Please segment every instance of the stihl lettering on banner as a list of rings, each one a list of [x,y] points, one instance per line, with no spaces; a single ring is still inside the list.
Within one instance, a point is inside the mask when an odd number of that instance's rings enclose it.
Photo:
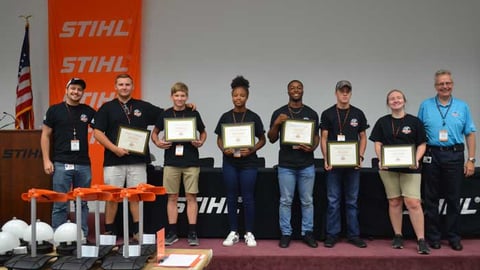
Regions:
[[[124,62],[124,56],[80,56],[76,57],[64,57],[62,66],[61,73],[78,73],[87,72],[92,73],[97,72],[121,72],[123,73],[128,72],[128,66]]]
[[[113,36],[118,37],[127,36],[130,34],[124,26],[125,20],[101,20],[97,21],[65,21],[62,27],[62,31],[59,35],[60,38],[83,37],[99,37],[104,36],[109,37]]]

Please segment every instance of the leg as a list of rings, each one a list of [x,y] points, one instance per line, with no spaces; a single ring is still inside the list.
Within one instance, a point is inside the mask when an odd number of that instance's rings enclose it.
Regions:
[[[425,238],[424,231],[424,216],[420,200],[415,198],[411,198],[406,197],[404,200],[406,206],[409,212],[409,214],[413,229],[414,229],[417,239],[423,239]]]
[[[195,226],[197,222],[198,209],[197,196],[198,191],[199,193],[198,186],[198,181],[199,177],[200,169],[199,167],[188,167],[183,170],[183,179],[185,192],[187,203],[187,213],[188,221],[190,226]],[[188,230],[193,231],[193,227]]]
[[[346,169],[346,177],[343,178],[344,182],[345,201],[347,230],[347,237],[351,239],[352,238],[356,238],[360,236],[360,231],[358,217],[358,197],[360,181],[360,171],[357,169]]]
[[[326,230],[327,236],[335,238],[337,237],[341,230],[341,217],[340,213],[341,195],[341,181],[342,169],[333,169],[326,173],[326,179],[327,199],[328,207],[327,205],[326,224]]]
[[[91,185],[91,169],[89,165],[76,165],[76,171],[75,178],[73,182],[73,188],[81,187],[85,188],[89,188]],[[89,212],[88,205],[87,201],[82,201],[82,207],[81,205],[82,213],[82,219],[81,224],[84,235],[86,238],[88,235],[88,224]]]
[[[425,213],[425,224],[426,236],[432,245],[440,247],[439,243],[441,238],[439,208],[439,203],[441,183],[441,175],[444,173],[438,156],[436,152],[426,152],[432,154],[432,163],[423,163],[422,174],[422,182],[424,191]]]
[[[54,163],[55,170],[53,176],[53,185],[52,189],[57,192],[66,193],[70,191],[73,179],[73,170],[65,170],[65,163],[55,162]],[[68,202],[54,202],[52,210],[52,226],[54,230],[67,221],[68,217]]]
[[[302,211],[302,235],[305,235],[306,232],[313,232],[313,216],[314,212],[313,205],[313,190],[315,179],[315,170],[314,165],[312,165],[299,171],[298,172],[298,188]]]
[[[178,200],[178,194],[168,194],[167,209],[168,223],[171,224],[175,224],[177,223],[178,215],[178,208],[177,204]]]
[[[110,166],[104,167],[104,180],[105,184],[123,188],[125,184],[125,180],[127,175],[127,170],[126,165],[118,165],[116,166]],[[115,219],[118,209],[118,203],[116,202],[107,201],[105,204],[105,233],[111,233],[116,234],[114,223]]]
[[[239,179],[236,168],[227,162],[223,161],[223,180],[225,185],[226,191],[227,204],[228,214],[228,219],[230,227],[230,231],[238,232],[238,222],[237,211]]]
[[[460,207],[460,194],[462,181],[464,180],[464,156],[463,152],[447,152],[448,157],[447,162],[445,165],[445,172],[442,176],[442,183],[445,188],[445,199],[447,204],[446,225],[447,238],[450,243],[460,242],[459,227],[459,221],[461,208]]]
[[[403,202],[402,197],[395,197],[397,198],[392,198],[388,199],[389,207],[389,215],[390,219],[394,232],[395,235],[402,235],[402,231],[403,209]]]
[[[290,169],[281,167],[278,167],[278,175],[280,195],[279,216],[279,222],[280,228],[282,235],[290,236],[292,234],[291,219],[291,207],[295,190],[296,183],[296,179],[295,170]]]
[[[255,197],[254,199],[256,181],[257,175],[257,168],[248,168],[240,171],[240,186],[242,197],[244,209],[245,222],[245,226],[246,232],[253,232],[254,228],[255,208]]]

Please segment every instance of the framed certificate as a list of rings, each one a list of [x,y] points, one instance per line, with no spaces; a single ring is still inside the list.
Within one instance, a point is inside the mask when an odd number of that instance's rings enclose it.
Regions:
[[[358,141],[350,142],[346,141],[344,142],[332,141],[328,141],[327,144],[327,161],[330,166],[335,167],[355,167],[360,165],[360,161],[358,149]]]
[[[391,168],[407,168],[416,165],[415,154],[416,150],[415,145],[382,145],[381,152],[381,166]]]
[[[297,120],[289,119],[284,122],[282,126],[281,141],[282,144],[288,144],[297,145],[302,144],[312,146],[315,132],[315,122],[310,120]]]
[[[254,123],[252,122],[250,123],[226,124],[221,124],[222,130],[222,135],[223,147],[224,149],[233,148],[250,148],[254,146]]]
[[[148,146],[148,142],[150,134],[150,130],[146,130],[137,128],[123,126],[119,126],[117,137],[116,145],[121,148],[124,148],[130,152],[138,154],[145,155]]]
[[[164,118],[165,136],[165,141],[174,142],[188,141],[192,141],[196,140],[196,132],[197,128],[195,116],[190,118]]]

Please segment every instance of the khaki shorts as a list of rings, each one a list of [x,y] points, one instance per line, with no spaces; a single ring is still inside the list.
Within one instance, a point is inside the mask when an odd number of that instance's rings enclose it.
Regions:
[[[180,184],[182,180],[183,175],[183,180],[184,188],[186,193],[194,194],[198,194],[198,181],[199,177],[200,167],[187,167],[183,168],[181,167],[165,166],[163,169],[163,185],[166,189],[168,194],[178,194],[180,189]]]
[[[381,170],[380,169],[379,174],[381,179],[384,185],[386,194],[388,199],[397,198],[401,196],[410,198],[421,199],[421,193],[420,195],[421,185],[421,174],[417,173],[404,173]]]
[[[117,165],[104,167],[104,182],[106,185],[110,185],[118,187],[136,187],[138,184],[147,182],[146,164],[129,164],[127,165]]]

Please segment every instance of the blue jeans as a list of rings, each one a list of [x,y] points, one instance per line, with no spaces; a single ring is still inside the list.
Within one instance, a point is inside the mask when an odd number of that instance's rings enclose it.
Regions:
[[[298,192],[301,204],[302,218],[302,222],[301,235],[305,235],[305,232],[309,231],[313,231],[313,216],[314,212],[313,199],[313,190],[315,179],[315,171],[314,164],[305,168],[299,169],[294,169],[282,167],[278,167],[278,175],[280,192],[279,221],[282,235],[292,235],[291,216],[291,208],[296,186],[298,186]]]
[[[360,233],[358,218],[358,208],[357,204],[360,178],[360,170],[351,168],[337,168],[327,172],[326,179],[328,205],[327,210],[327,222],[326,227],[327,235],[330,236],[337,237],[341,230],[341,215],[340,211],[341,209],[342,193],[345,197],[345,210],[346,212],[347,236],[349,238],[359,237]]]
[[[65,164],[60,162],[54,162],[55,170],[53,176],[53,190],[57,192],[67,193],[74,188],[81,187],[89,188],[91,184],[91,172],[90,165],[74,165],[74,169],[70,170],[65,170]],[[52,215],[52,224],[53,230],[57,228],[68,220],[68,202],[56,202],[53,204]],[[82,201],[82,219],[81,224],[84,235],[86,238],[88,235],[88,212],[89,214],[88,206],[86,201]]]
[[[239,168],[234,166],[229,163],[224,161],[223,164],[223,179],[225,184],[227,195],[228,218],[231,231],[238,231],[238,219],[237,214],[239,189],[241,195],[244,209],[245,227],[246,232],[253,232],[255,212],[255,205],[254,194],[258,168]]]

